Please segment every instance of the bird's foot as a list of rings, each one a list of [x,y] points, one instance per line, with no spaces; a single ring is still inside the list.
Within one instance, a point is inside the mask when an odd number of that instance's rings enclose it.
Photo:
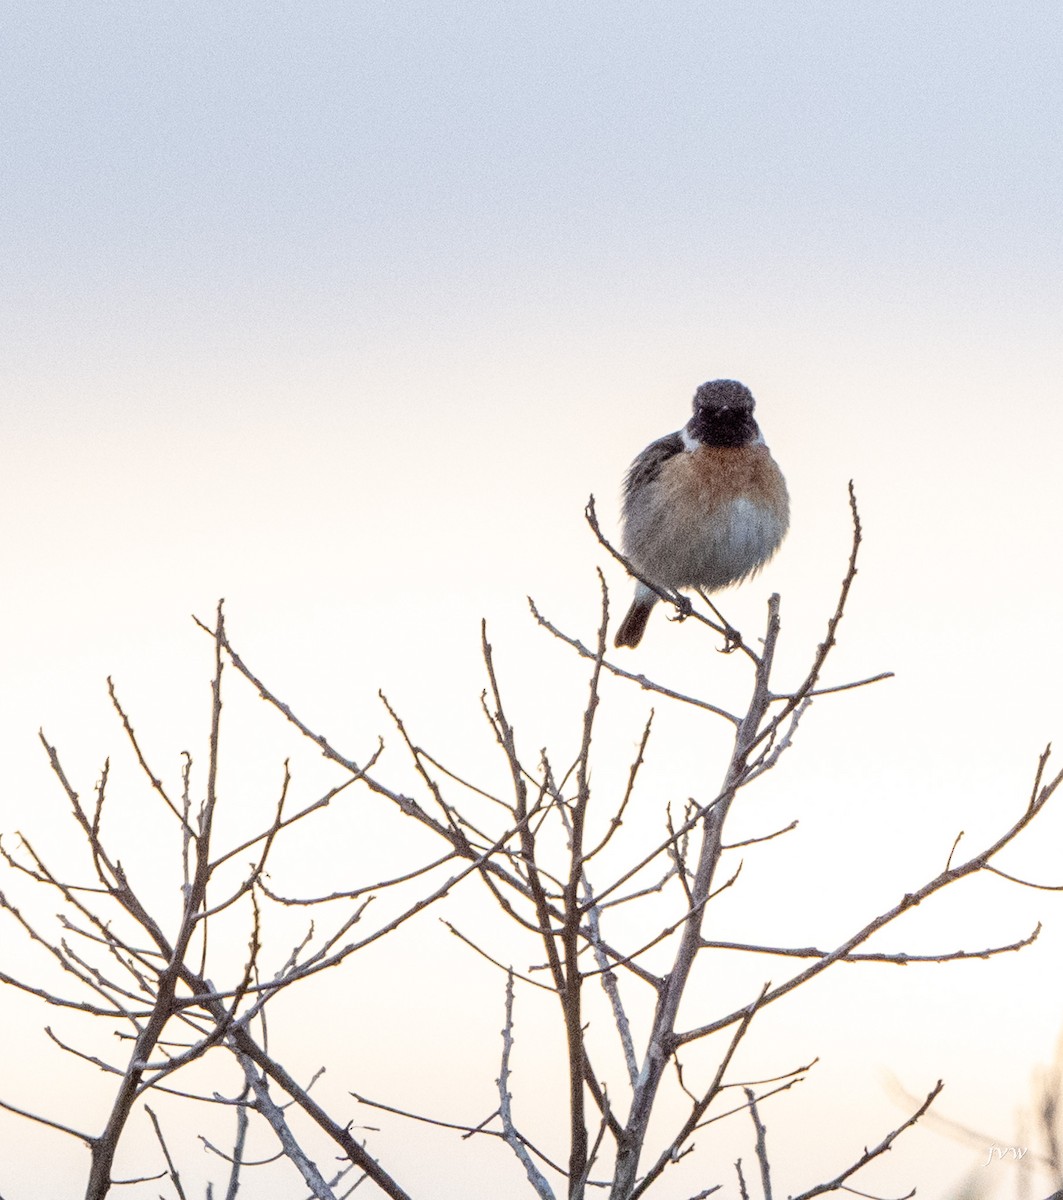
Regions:
[[[691,600],[685,595],[681,593],[677,593],[671,598],[676,610],[674,615],[671,619],[680,623],[695,613]]]
[[[719,648],[719,652],[725,654],[731,654],[743,647],[744,643],[740,631],[729,625],[726,625],[723,631],[725,640],[723,646]]]

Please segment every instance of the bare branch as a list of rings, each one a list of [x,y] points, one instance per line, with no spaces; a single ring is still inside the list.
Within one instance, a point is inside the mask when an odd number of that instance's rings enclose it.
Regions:
[[[735,1167],[738,1180],[740,1196],[740,1200],[750,1200],[743,1173],[740,1158],[735,1162]]]
[[[718,1067],[711,1084],[702,1096],[694,1101],[690,1114],[685,1123],[640,1182],[631,1192],[631,1200],[635,1200],[646,1193],[668,1165],[677,1160],[685,1144],[698,1127],[705,1113],[722,1088],[724,1077],[739,1044],[744,1037],[767,989],[766,984],[759,998],[749,1006],[745,1018],[735,1031]],[[678,1056],[673,1056],[679,1072]]]
[[[1013,883],[1032,889],[1051,892],[1063,892],[1063,884],[1055,885],[1041,884],[1019,878],[991,865],[987,864],[984,869]]]
[[[146,760],[129,719],[118,699],[112,678],[108,675],[107,682],[108,692],[114,708],[120,719],[140,766],[164,804],[178,820],[186,833],[194,836],[194,832],[187,822],[186,816],[171,799],[160,780],[151,769]]]
[[[83,1142],[91,1149],[94,1145],[97,1139],[87,1133],[19,1107],[0,1099],[0,1108],[32,1121],[36,1123],[69,1135]]]
[[[735,724],[739,719],[727,711],[707,701],[668,688],[652,680],[644,674],[637,675],[603,659],[602,667],[616,677],[626,679],[637,684],[643,689],[712,713]],[[595,652],[586,646],[578,639],[567,635],[540,613],[530,596],[528,602],[532,613],[538,623],[555,637],[569,645],[583,657],[591,661],[595,660]]]
[[[507,979],[505,999],[505,1021],[502,1033],[503,1045],[500,1073],[497,1081],[500,1101],[499,1114],[502,1124],[502,1136],[522,1164],[528,1179],[536,1193],[543,1200],[556,1200],[553,1190],[546,1179],[534,1164],[527,1150],[523,1139],[517,1134],[512,1117],[512,1098],[509,1091],[510,1059],[513,1042],[513,1003],[514,995],[512,973]]]
[[[297,1140],[281,1107],[277,1105],[270,1094],[264,1076],[257,1071],[247,1055],[240,1052],[237,1056],[243,1070],[247,1088],[254,1091],[256,1109],[268,1123],[276,1136],[284,1156],[296,1166],[316,1200],[336,1200],[334,1192]],[[247,1126],[246,1105],[241,1105],[238,1111],[238,1133],[236,1150],[233,1157],[234,1171],[240,1159]],[[230,1194],[236,1198],[235,1177],[230,1181]]]
[[[760,1118],[755,1095],[752,1089],[746,1088],[745,1092],[751,1117],[756,1133],[756,1142],[755,1146],[758,1164],[760,1169],[764,1200],[773,1200],[773,1194],[770,1175],[770,1166],[767,1153],[766,1142],[766,1129]]]
[[[371,1099],[358,1093],[348,1093],[358,1102],[372,1108],[398,1116],[415,1122],[458,1132],[463,1135],[463,1140],[479,1135],[504,1140],[504,1135],[501,1130],[491,1129],[487,1127],[500,1113],[497,1109],[476,1126],[453,1122],[431,1117]],[[515,1131],[516,1135],[528,1150],[552,1169],[563,1175],[565,1171],[561,1165],[553,1161],[519,1131]]]
[[[636,756],[629,770],[627,783],[620,803],[614,815],[610,820],[608,828],[598,844],[586,853],[583,860],[585,865],[598,855],[608,844],[623,822],[623,818],[633,793],[639,770],[643,763],[654,717],[654,712],[651,708],[637,751]]]
[[[721,849],[725,851],[770,841],[792,831],[798,827],[798,821],[795,819],[785,826],[769,834],[757,836],[730,843],[722,844]]]
[[[186,1200],[186,1196],[176,1167],[166,1142],[158,1119],[153,1109],[145,1104],[145,1110],[153,1126],[155,1134],[167,1164],[167,1172],[180,1200]]]
[[[1063,780],[1063,771],[1047,783],[1042,782],[1050,747],[1042,753],[1038,763],[1032,801],[1013,825],[990,846],[961,865],[947,869],[915,891],[904,895],[896,905],[871,920],[834,950],[797,975],[772,990],[765,998],[764,1004],[771,1003],[847,956],[874,933],[943,888],[983,869],[992,857],[1017,837],[1042,810]],[[677,1036],[677,1044],[685,1044],[741,1019],[741,1009],[728,1015]]]
[[[853,482],[850,480],[848,487],[853,534],[849,563],[841,585],[839,596],[834,612],[828,620],[827,632],[823,642],[818,647],[812,665],[802,684],[786,699],[780,711],[775,714],[756,738],[757,743],[773,737],[776,731],[786,718],[800,706],[816,686],[825,663],[836,642],[837,630],[844,614],[851,588],[857,573],[857,561],[862,538],[862,529]]]
[[[449,922],[440,917],[441,923],[459,940],[468,946],[482,957],[507,974],[512,973],[517,978],[531,986],[553,993],[556,989],[549,984],[545,984],[513,970],[512,967],[504,965],[498,960],[474,942]]]
[[[347,891],[338,891],[315,897],[306,898],[281,896],[268,887],[260,878],[257,882],[258,886],[270,899],[279,904],[287,906],[313,906],[343,899],[355,899],[409,882],[433,871],[456,857],[456,851],[451,851],[425,864],[400,875]]]
[[[588,910],[588,924],[591,934],[593,950],[603,988],[609,1001],[632,1088],[637,1084],[639,1071],[630,1024],[620,993],[618,981],[607,956],[601,945],[598,909],[593,907]],[[590,883],[584,874],[584,898],[591,896]]]
[[[1020,950],[1032,944],[1039,936],[1042,927],[1039,921],[1031,935],[1009,944],[972,951],[961,950],[922,955],[899,952],[891,954],[885,953],[850,953],[834,960],[842,962],[876,962],[903,965],[919,962],[932,962],[936,963],[969,959],[987,959],[995,955]],[[705,948],[737,950],[776,956],[824,959],[831,953],[814,947],[796,948],[769,947],[758,945],[703,939],[701,945]]]
[[[875,1148],[865,1151],[854,1163],[829,1182],[820,1184],[794,1197],[793,1200],[809,1200],[813,1197],[835,1191],[840,1189],[846,1179],[861,1169],[875,1158],[889,1150],[892,1144],[900,1134],[917,1123],[929,1108],[944,1086],[943,1081],[939,1080],[916,1112],[901,1125],[888,1134]]]

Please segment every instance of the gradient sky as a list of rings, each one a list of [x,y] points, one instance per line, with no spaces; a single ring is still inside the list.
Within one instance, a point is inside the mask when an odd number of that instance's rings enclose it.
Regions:
[[[855,479],[868,538],[835,677],[894,669],[896,680],[817,708],[765,811],[801,819],[805,842],[766,860],[748,895],[722,913],[748,934],[814,943],[844,931],[939,868],[958,829],[983,840],[1014,818],[1044,743],[1063,739],[1059,676],[1061,353],[1063,10],[1054,2],[660,3],[98,3],[85,0],[0,8],[1,157],[0,530],[5,575],[0,724],[7,774],[0,828],[57,837],[63,809],[35,739],[39,725],[68,752],[86,790],[119,738],[103,685],[112,673],[169,767],[203,733],[210,648],[188,619],[226,596],[233,639],[289,699],[365,747],[383,726],[374,695],[382,685],[436,744],[474,761],[491,749],[477,718],[479,617],[487,616],[535,744],[572,735],[559,710],[578,710],[583,682],[526,617],[526,593],[566,627],[590,635],[601,564],[622,606],[628,587],[588,535],[581,508],[592,491],[610,529],[625,466],[646,442],[683,424],[695,386],[713,376],[744,379],[793,493],[794,529],[775,564],[727,603],[732,621],[756,629],[769,590],[782,592],[787,667],[796,670],[820,637],[847,554],[846,480]],[[1035,1065],[1050,1059],[1057,1030],[1061,901],[994,882],[927,913],[924,938],[941,949],[1012,940],[1043,919],[1042,942],[1018,958],[825,985],[774,1032],[827,1059],[807,1098],[777,1110],[783,1161],[836,1167],[902,1115],[883,1082],[890,1071],[912,1092],[949,1080],[941,1110],[1008,1139]],[[742,671],[658,617],[638,654],[639,669],[713,694],[739,695]],[[882,1177],[884,1188],[941,1187],[984,1161],[984,1151],[919,1132]],[[0,1137],[41,1146],[56,1177],[15,1179],[29,1200],[71,1185],[82,1152],[0,1116]],[[1058,884],[1063,817],[1049,814],[1010,868]],[[491,1158],[501,1173],[432,1196],[496,1197],[500,1179],[521,1186],[516,1164]],[[676,780],[703,755],[669,735]],[[47,1017],[19,1006],[10,1019],[30,1035]],[[816,1031],[835,1004],[833,1052]],[[643,700],[617,695],[625,720]]]

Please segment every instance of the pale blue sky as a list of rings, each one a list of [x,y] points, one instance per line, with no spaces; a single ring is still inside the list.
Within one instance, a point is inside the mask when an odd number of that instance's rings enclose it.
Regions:
[[[911,304],[944,291],[1019,311],[1031,321],[1055,295],[1061,252],[1057,200],[1063,189],[1057,136],[1063,120],[1058,53],[1063,16],[1057,4],[690,4],[591,6],[504,3],[229,5],[60,4],[7,6],[2,28],[4,259],[10,271],[4,361],[18,373],[134,365],[146,356],[161,364],[266,353],[271,358],[400,342],[415,359],[417,339],[510,323],[568,327],[603,309],[636,325],[650,308],[659,319],[695,309],[704,322],[726,321],[736,304],[774,315],[889,297]]]
[[[696,384],[721,375],[745,379],[794,497],[794,528],[772,568],[726,602],[733,620],[756,629],[768,591],[782,591],[787,665],[817,643],[847,552],[846,480],[856,478],[866,526],[865,556],[838,657],[838,677],[895,668],[893,684],[820,710],[766,812],[801,822],[811,842],[774,864],[730,918],[752,938],[793,917],[793,940],[826,938],[939,868],[958,829],[988,834],[1024,795],[1039,748],[1063,732],[1058,700],[1063,326],[1063,7],[1053,2],[641,3],[76,3],[0,8],[0,448],[0,537],[5,568],[0,726],[10,785],[0,796],[0,827],[51,836],[60,809],[34,738],[43,723],[90,785],[104,753],[121,751],[102,688],[108,672],[125,688],[164,759],[202,735],[209,656],[187,618],[227,596],[234,638],[293,702],[365,745],[381,727],[374,693],[383,685],[432,741],[478,754],[479,618],[487,615],[524,696],[530,738],[562,729],[558,679],[584,692],[528,625],[524,594],[586,637],[595,616],[599,556],[581,517],[591,491],[609,528],[626,464],[646,442],[684,423]],[[1021,936],[1043,917],[1043,943],[1014,962],[831,987],[846,1016],[804,1113],[837,1124],[839,1103],[865,1141],[897,1115],[879,1084],[887,1065],[911,1088],[949,1076],[948,1112],[1007,1134],[1035,1062],[1047,1058],[1061,1017],[1044,979],[1063,953],[1058,903],[986,888],[930,920],[928,942],[974,946]],[[710,691],[742,688],[735,660],[690,654],[683,629],[659,621],[639,652],[638,668]],[[911,1157],[949,1181],[982,1157],[925,1136]],[[1058,883],[1059,820],[1010,865]],[[818,993],[774,1032],[819,1052]],[[782,1157],[797,1162],[823,1144],[796,1125]],[[817,853],[847,881],[841,894],[806,869]],[[81,1153],[39,1135],[50,1169]],[[604,563],[621,608],[628,584]],[[1021,1029],[1011,1026],[1018,991],[1026,1004]],[[340,1083],[364,1067],[337,1063]]]

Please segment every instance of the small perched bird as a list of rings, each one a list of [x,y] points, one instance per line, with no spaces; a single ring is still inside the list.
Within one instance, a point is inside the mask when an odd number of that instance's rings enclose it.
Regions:
[[[753,414],[755,402],[748,388],[734,380],[715,380],[700,385],[693,399],[693,415],[685,427],[650,444],[634,461],[626,477],[623,511],[623,550],[635,571],[664,589],[696,587],[711,593],[753,575],[775,552],[789,528],[789,500],[784,477],[768,450]],[[616,634],[615,645],[634,647],[639,643],[658,594],[639,581],[632,604]]]

